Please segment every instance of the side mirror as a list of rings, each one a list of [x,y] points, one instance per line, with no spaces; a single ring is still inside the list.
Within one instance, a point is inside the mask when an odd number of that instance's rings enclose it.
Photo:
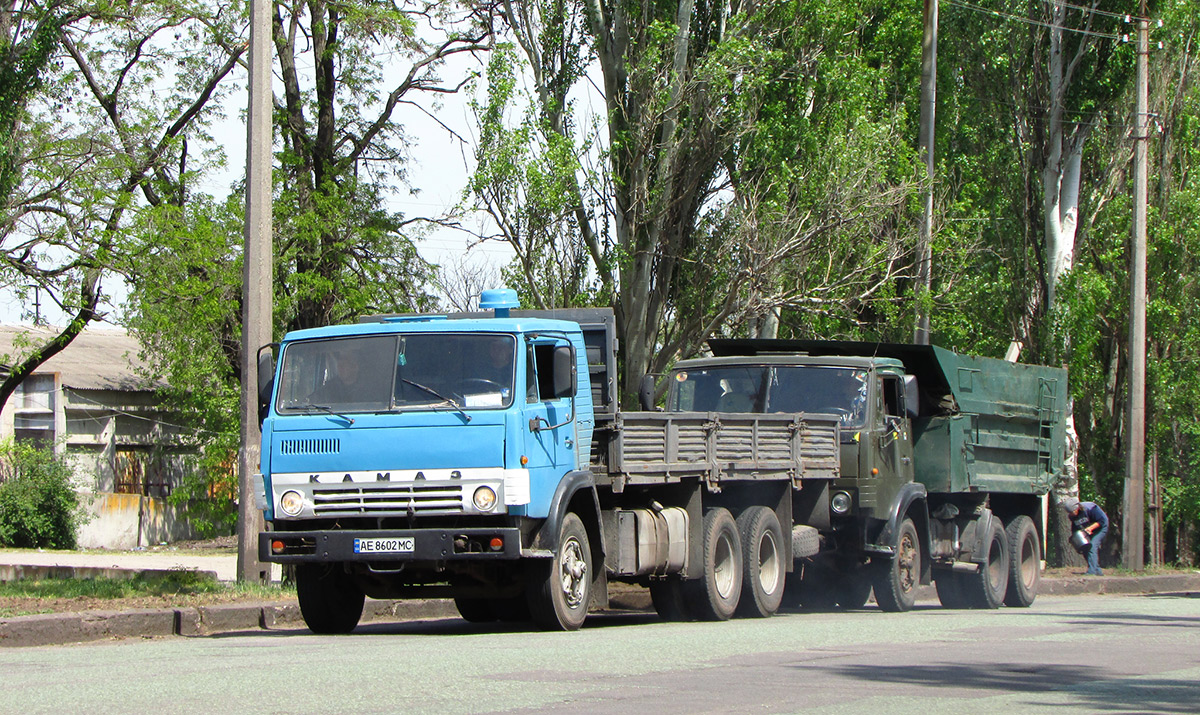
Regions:
[[[274,385],[275,369],[273,350],[279,346],[276,342],[260,347],[257,356],[257,373],[258,411],[260,427],[266,418],[269,408]]]
[[[904,392],[905,410],[908,417],[914,419],[919,416],[919,392],[916,377],[912,375],[905,375],[903,388]]]
[[[570,346],[561,345],[554,348],[552,359],[554,397],[558,399],[566,397],[574,397],[576,393],[576,369],[574,357],[574,352]]]
[[[654,377],[649,374],[644,374],[639,387],[639,399],[640,405],[643,411],[655,411],[655,399],[656,385]]]

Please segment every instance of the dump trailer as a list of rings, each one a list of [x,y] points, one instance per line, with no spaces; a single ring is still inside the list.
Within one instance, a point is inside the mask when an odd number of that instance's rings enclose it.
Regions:
[[[714,357],[679,362],[670,375],[667,410],[727,413],[837,414],[840,426],[840,474],[830,481],[812,481],[791,494],[795,533],[811,528],[811,539],[797,539],[785,595],[789,605],[863,607],[873,589],[879,607],[897,612],[912,608],[917,585],[933,582],[944,607],[987,608],[1031,605],[1038,592],[1045,527],[1045,496],[1062,470],[1065,448],[1066,370],[958,354],[935,346],[799,340],[714,340],[709,343]]]
[[[452,598],[463,617],[471,621],[530,620],[548,629],[578,629],[590,608],[606,607],[610,582],[623,581],[648,586],[658,613],[669,619],[726,619],[737,613],[765,617],[780,608],[796,536],[793,512],[796,492],[828,493],[842,470],[842,427],[838,415],[694,412],[624,412],[617,408],[616,342],[612,310],[520,311],[513,291],[484,291],[481,314],[381,316],[354,324],[295,331],[259,354],[262,449],[256,492],[269,529],[259,534],[260,559],[293,566],[303,620],[316,633],[345,633],[357,626],[365,598]]]

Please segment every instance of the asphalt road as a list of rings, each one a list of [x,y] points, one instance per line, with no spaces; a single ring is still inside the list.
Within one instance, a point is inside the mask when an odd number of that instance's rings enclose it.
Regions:
[[[499,711],[604,713],[793,712],[879,713],[982,712],[1195,712],[1200,701],[1200,597],[1181,595],[1041,597],[1030,610],[954,611],[929,606],[904,614],[886,614],[872,607],[859,612],[786,614],[765,620],[671,624],[647,614],[596,616],[577,633],[541,633],[499,625],[483,627],[455,619],[364,625],[351,636],[323,637],[296,630],[93,643],[84,645],[0,650],[0,712],[226,712],[478,713]]]

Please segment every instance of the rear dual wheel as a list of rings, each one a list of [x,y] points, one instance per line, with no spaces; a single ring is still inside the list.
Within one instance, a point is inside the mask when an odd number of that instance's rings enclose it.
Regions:
[[[979,609],[996,609],[1004,602],[1009,578],[1009,560],[1008,537],[1002,523],[997,519],[992,519],[990,532],[985,535],[984,546],[986,557],[976,573],[958,575],[962,596],[967,607]]]
[[[767,617],[773,615],[779,608],[783,597],[786,569],[784,561],[782,528],[774,511],[764,506],[752,506],[743,511],[736,520],[742,548],[743,578],[742,593],[737,611],[740,616]]]
[[[703,620],[720,621],[729,619],[736,612],[741,594],[743,580],[742,547],[736,522],[728,510],[723,508],[711,508],[705,514],[703,524],[703,554],[701,578],[682,582],[688,609],[695,617]]]

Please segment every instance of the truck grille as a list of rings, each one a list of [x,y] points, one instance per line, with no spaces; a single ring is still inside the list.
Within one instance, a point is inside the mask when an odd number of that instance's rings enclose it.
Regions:
[[[394,485],[372,486],[347,484],[314,487],[312,491],[314,513],[318,516],[346,514],[397,515],[431,513],[459,513],[463,511],[464,498],[462,485],[434,485],[428,486]]]
[[[322,439],[297,439],[283,440],[280,444],[280,454],[285,455],[332,454],[338,454],[340,450],[340,440],[332,438],[324,438]]]

